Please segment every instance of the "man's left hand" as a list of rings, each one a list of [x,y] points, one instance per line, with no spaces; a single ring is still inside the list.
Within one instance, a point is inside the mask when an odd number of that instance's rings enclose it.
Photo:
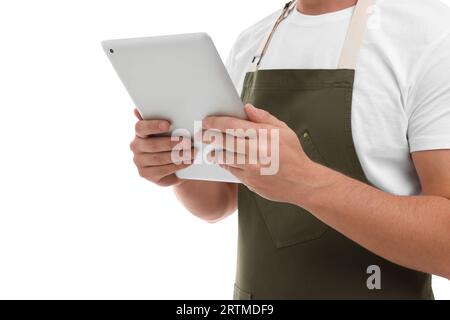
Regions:
[[[203,142],[214,145],[221,150],[211,152],[209,159],[230,172],[251,190],[263,197],[272,201],[298,203],[299,197],[306,196],[309,189],[308,177],[318,165],[310,160],[303,150],[296,133],[283,122],[268,112],[248,104],[244,107],[249,120],[244,120],[231,117],[208,117],[203,120]],[[222,139],[208,138],[208,136],[217,137],[220,131]]]

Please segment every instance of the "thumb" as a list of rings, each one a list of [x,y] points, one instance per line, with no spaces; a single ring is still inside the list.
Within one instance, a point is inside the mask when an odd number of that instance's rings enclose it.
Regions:
[[[134,112],[135,116],[139,119],[137,120],[143,120],[143,118],[142,117],[136,107],[134,110]]]
[[[266,124],[272,125],[278,127],[284,127],[287,125],[286,124],[268,112],[262,109],[257,108],[251,104],[247,104],[245,107],[245,111],[250,121],[257,123]]]

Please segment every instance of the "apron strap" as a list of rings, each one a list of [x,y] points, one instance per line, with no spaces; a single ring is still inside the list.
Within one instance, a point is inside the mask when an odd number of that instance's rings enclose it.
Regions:
[[[347,34],[339,62],[338,67],[340,69],[355,69],[359,50],[363,42],[368,20],[369,12],[370,7],[375,4],[376,0],[358,0]],[[268,48],[274,34],[281,22],[289,16],[295,8],[296,10],[297,0],[292,0],[285,5],[280,16],[278,17],[270,31],[261,44],[256,54],[253,58],[250,67],[250,72],[254,72],[258,70],[262,60]]]
[[[297,0],[293,0],[287,3],[286,3],[283,9],[281,15],[277,19],[270,30],[270,32],[266,35],[261,44],[258,50],[256,55],[253,57],[250,68],[250,72],[254,72],[258,70],[261,62],[268,48],[274,33],[282,21],[287,18],[290,14],[296,7]]]
[[[338,69],[356,69],[357,60],[359,51],[363,43],[365,34],[367,27],[367,22],[369,17],[371,7],[375,4],[376,0],[359,0],[355,8],[355,9],[344,44],[340,60],[338,65]]]

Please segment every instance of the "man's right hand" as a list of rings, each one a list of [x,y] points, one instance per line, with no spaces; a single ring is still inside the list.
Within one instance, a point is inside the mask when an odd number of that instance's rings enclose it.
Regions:
[[[183,158],[193,159],[194,155],[194,150],[190,141],[181,143],[178,141],[172,141],[170,136],[154,136],[170,132],[170,123],[165,120],[143,120],[136,109],[135,114],[138,119],[135,128],[136,136],[129,146],[134,154],[134,162],[138,169],[140,176],[160,186],[170,186],[180,184],[182,181],[175,174],[175,172],[191,165],[189,164],[177,164],[172,161],[172,150],[180,150],[183,154]]]

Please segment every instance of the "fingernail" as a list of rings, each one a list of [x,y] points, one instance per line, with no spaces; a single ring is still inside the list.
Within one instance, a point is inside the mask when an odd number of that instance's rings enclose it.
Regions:
[[[158,126],[160,130],[168,130],[170,128],[170,124],[168,122],[162,121],[160,122],[159,122]]]
[[[267,115],[269,113],[266,110],[260,109],[254,106],[249,104],[248,107],[251,111],[252,112],[256,115],[262,117]]]
[[[246,107],[246,108],[250,110],[254,113],[259,113],[259,109],[258,109],[252,105],[251,104],[247,104]]]

